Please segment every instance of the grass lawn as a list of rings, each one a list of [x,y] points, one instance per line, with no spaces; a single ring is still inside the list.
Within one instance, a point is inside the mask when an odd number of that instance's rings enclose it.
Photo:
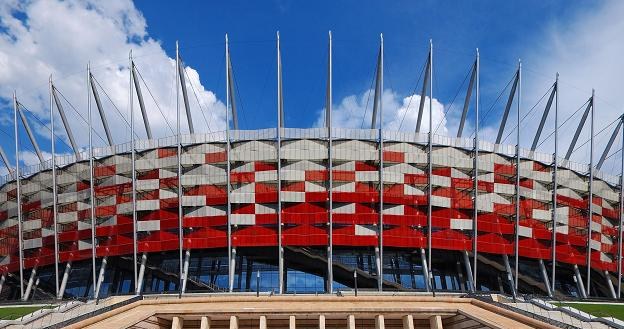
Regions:
[[[624,304],[619,305],[601,304],[570,303],[557,303],[558,306],[569,306],[577,309],[584,312],[600,317],[614,317],[624,321]]]
[[[20,306],[18,307],[0,307],[0,320],[12,320],[33,312],[40,309],[45,308],[49,308],[53,306]]]

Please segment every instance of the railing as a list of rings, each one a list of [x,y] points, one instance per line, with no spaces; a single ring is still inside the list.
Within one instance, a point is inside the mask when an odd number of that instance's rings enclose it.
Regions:
[[[465,295],[465,297],[474,299],[517,313],[521,314],[528,317],[554,326],[559,328],[572,329],[576,329],[577,327],[559,321],[536,313],[520,309],[507,304],[495,301],[490,296],[486,296],[479,294],[469,294],[471,293]]]
[[[143,299],[143,296],[138,295],[114,304],[97,308],[96,308],[98,304],[94,303],[94,310],[90,312],[85,312],[70,318],[57,323],[46,326],[42,326],[39,328],[48,329],[52,329],[63,328],[69,325],[74,324],[79,322],[99,315],[110,311],[115,309],[138,301]]]
[[[349,139],[371,141],[379,140],[379,129],[332,128],[332,140]],[[272,128],[254,130],[230,130],[230,142],[257,140],[273,140],[277,138],[277,128]],[[280,128],[281,136],[285,139],[327,139],[329,135],[327,128]],[[382,131],[384,141],[412,143],[424,145],[428,143],[428,135],[424,133],[417,133],[397,131]],[[180,135],[181,143],[185,145],[205,143],[225,142],[227,138],[225,130],[216,132]],[[432,143],[437,146],[447,146],[471,150],[474,148],[474,140],[470,138],[457,138],[433,134]],[[141,151],[177,145],[177,136],[170,136],[157,139],[135,141],[135,150]],[[479,150],[482,152],[499,154],[511,158],[516,156],[516,145],[496,144],[485,141],[479,141]],[[131,151],[131,141],[111,146],[93,148],[94,157],[99,158],[116,154],[127,153]],[[520,147],[520,158],[540,162],[546,165],[552,165],[555,157],[551,154],[537,152]],[[558,163],[560,167],[566,168],[583,175],[588,175],[588,165],[574,162],[558,157]],[[21,175],[26,177],[45,170],[51,169],[53,162],[49,159],[40,164],[21,167]],[[617,187],[620,182],[619,177],[598,170],[594,170],[595,177]],[[56,166],[61,167],[77,162],[76,156],[72,154],[56,155]],[[8,174],[0,177],[0,186],[13,180],[12,175]],[[81,150],[79,154],[82,161],[88,159],[89,155],[88,150]]]
[[[526,300],[537,307],[550,311],[557,311],[568,316],[577,320],[590,323],[590,328],[592,322],[598,322],[613,328],[624,329],[624,322],[614,317],[610,314],[598,311],[597,314],[590,314],[579,310],[566,303],[569,301],[578,302],[578,300],[567,298],[553,298],[551,301],[558,303],[560,305],[552,304],[545,300],[543,296],[524,295]],[[595,298],[589,298],[584,301],[591,301],[604,302],[605,299]],[[613,299],[606,299],[609,302],[613,302]]]

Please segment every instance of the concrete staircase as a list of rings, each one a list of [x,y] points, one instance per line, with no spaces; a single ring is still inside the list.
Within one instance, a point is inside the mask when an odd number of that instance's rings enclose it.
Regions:
[[[94,300],[85,302],[77,301],[69,301],[50,309],[42,309],[29,314],[15,320],[6,320],[0,321],[0,329],[42,328],[53,328],[65,321],[81,315],[87,314],[98,310],[118,303],[133,297],[134,296],[115,296],[100,300],[97,304]]]
[[[569,307],[560,307],[549,303],[540,299],[528,299],[524,300],[520,298],[514,302],[508,299],[500,298],[499,301],[518,310],[522,313],[525,312],[546,318],[563,324],[569,328],[606,329],[611,328],[624,329],[624,322],[613,318],[608,318],[596,317],[573,308]]]

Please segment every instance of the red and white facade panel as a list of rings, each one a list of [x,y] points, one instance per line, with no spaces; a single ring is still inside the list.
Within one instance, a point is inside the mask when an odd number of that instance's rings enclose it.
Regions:
[[[475,174],[473,140],[436,137],[433,146],[431,178],[427,173],[428,160],[426,135],[384,132],[383,151],[379,150],[378,131],[336,129],[330,153],[326,129],[283,129],[281,143],[278,148],[275,128],[257,131],[232,131],[229,148],[223,134],[185,136],[180,159],[182,170],[183,249],[277,246],[325,246],[329,244],[329,211],[333,214],[333,246],[379,246],[379,235],[383,234],[383,247],[402,248],[427,248],[427,185],[432,183],[432,248],[446,250],[472,250],[474,205],[479,210],[477,240],[479,253],[514,255],[517,187],[520,196],[519,239],[518,252],[521,257],[547,260],[551,259],[553,227],[557,232],[556,261],[585,266],[590,248],[592,268],[616,272],[620,195],[619,178],[598,173],[594,179],[591,217],[588,213],[589,188],[587,168],[563,162],[558,171],[557,218],[553,226],[553,177],[552,157],[524,152],[517,171],[513,147],[485,143],[480,147],[477,178]],[[132,167],[130,152],[103,154],[95,158],[93,171],[95,223],[91,223],[89,163],[85,161],[63,164],[57,171],[57,237],[59,248],[58,263],[92,258],[92,230],[95,226],[95,252],[97,257],[133,254],[135,226],[138,253],[178,250],[178,158],[175,140],[158,141],[142,142],[137,145],[151,146],[137,150],[135,163],[137,224],[133,224]],[[22,203],[22,237],[18,233],[16,182],[8,179],[0,188],[0,265],[5,273],[19,270],[19,244],[21,239],[24,269],[52,264],[56,261],[51,170],[39,171],[21,179]],[[383,203],[380,207],[380,173],[383,173]],[[478,183],[478,197],[474,199],[474,178]],[[334,178],[329,192],[329,170]],[[380,208],[383,213],[383,228],[380,228]],[[516,172],[520,173],[520,184],[516,187]],[[327,168],[331,152],[333,167]],[[278,236],[281,217],[282,237]],[[333,208],[328,203],[332,192]],[[228,219],[228,202],[232,210]],[[231,185],[228,196],[228,174]],[[283,212],[278,217],[279,203]]]

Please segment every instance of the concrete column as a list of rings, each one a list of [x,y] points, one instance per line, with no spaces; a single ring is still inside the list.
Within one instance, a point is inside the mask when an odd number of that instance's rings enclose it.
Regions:
[[[200,325],[200,329],[210,329],[210,318],[203,316],[205,317],[201,317]]]
[[[186,289],[188,275],[188,271],[190,259],[190,250],[187,249],[185,252],[185,255],[183,267],[182,287],[182,290],[181,288],[182,293],[185,293]]]
[[[294,315],[290,315],[292,316],[289,316],[289,329],[296,329],[296,317]]]
[[[319,329],[325,329],[325,325],[326,321],[325,315],[321,314],[320,316],[319,314]]]
[[[426,292],[430,292],[431,288],[430,290],[431,281],[429,277],[428,262],[427,262],[425,250],[422,247],[420,250],[421,254],[421,258],[422,268],[425,284]]]
[[[504,254],[502,254],[504,263],[507,273],[507,278],[510,284],[512,290],[512,294],[515,298],[516,294],[516,290],[514,278],[511,269],[508,257],[508,255]]]
[[[604,272],[605,278],[607,282],[607,286],[609,287],[609,290],[613,299],[617,299],[617,296],[612,282],[610,276],[609,272],[606,269]]]
[[[385,325],[384,316],[380,314],[375,316],[375,329],[385,329]]]
[[[236,248],[231,249],[231,258],[229,266],[229,269],[228,269],[230,273],[229,278],[229,292],[233,292],[234,283],[234,279],[236,264]]]
[[[403,324],[403,329],[414,329],[414,325],[413,316],[411,314],[403,316],[402,320]]]
[[[34,283],[37,272],[37,265],[35,265],[32,269],[30,277],[24,294],[22,298],[23,301],[29,300],[28,299]]]
[[[355,329],[355,318],[352,314],[348,316],[348,323],[347,329]]]
[[[0,278],[0,292],[1,294],[2,290],[4,284],[6,280],[6,274],[7,273],[3,274],[2,275]]]
[[[443,329],[441,316],[437,315],[429,318],[430,322],[430,328],[433,329]]]
[[[57,297],[58,299],[62,299],[64,295],[64,293],[68,279],[69,275],[71,271],[72,261],[67,261],[66,265],[62,279]]]
[[[553,296],[551,288],[549,278],[548,280],[548,276],[543,260],[541,259],[539,259],[539,263],[540,271],[542,275],[542,279],[543,279],[548,296],[551,297]]]
[[[97,299],[99,295],[100,289],[103,282],[107,263],[107,257],[104,257],[102,260],[97,282],[96,284],[96,288],[95,292],[94,299]]]
[[[171,329],[183,329],[183,319],[179,317],[174,316],[172,320],[172,322]]]
[[[463,257],[465,268],[467,273],[468,289],[469,291],[474,292],[475,290],[474,282],[473,277],[472,271],[471,264],[468,253],[465,249],[463,252]]]
[[[326,292],[333,294],[333,262],[332,257],[333,253],[333,249],[331,246],[327,248],[327,266],[326,287]]]
[[[236,316],[230,316],[229,328],[232,329],[237,329],[239,328],[238,317]]]
[[[381,291],[383,282],[382,273],[382,267],[383,265],[381,261],[380,253],[380,249],[379,247],[375,247],[375,262],[377,269],[377,282],[379,291]]]
[[[573,267],[575,276],[575,280],[576,282],[582,298],[587,298],[587,295],[583,281],[577,264],[574,264]]]
[[[457,272],[459,283],[460,289],[463,293],[466,289],[464,283],[463,273],[461,269],[461,265],[459,261],[457,263],[456,261]]]
[[[261,315],[259,321],[259,329],[267,329],[267,319],[265,315]]]
[[[143,281],[145,270],[147,258],[147,253],[143,253],[141,259],[141,260],[137,281],[136,294],[140,295],[142,292],[143,285]]]
[[[502,280],[499,274],[498,276],[497,274],[496,279],[497,277],[497,281],[499,288],[499,292],[502,294],[504,294],[504,289]]]

